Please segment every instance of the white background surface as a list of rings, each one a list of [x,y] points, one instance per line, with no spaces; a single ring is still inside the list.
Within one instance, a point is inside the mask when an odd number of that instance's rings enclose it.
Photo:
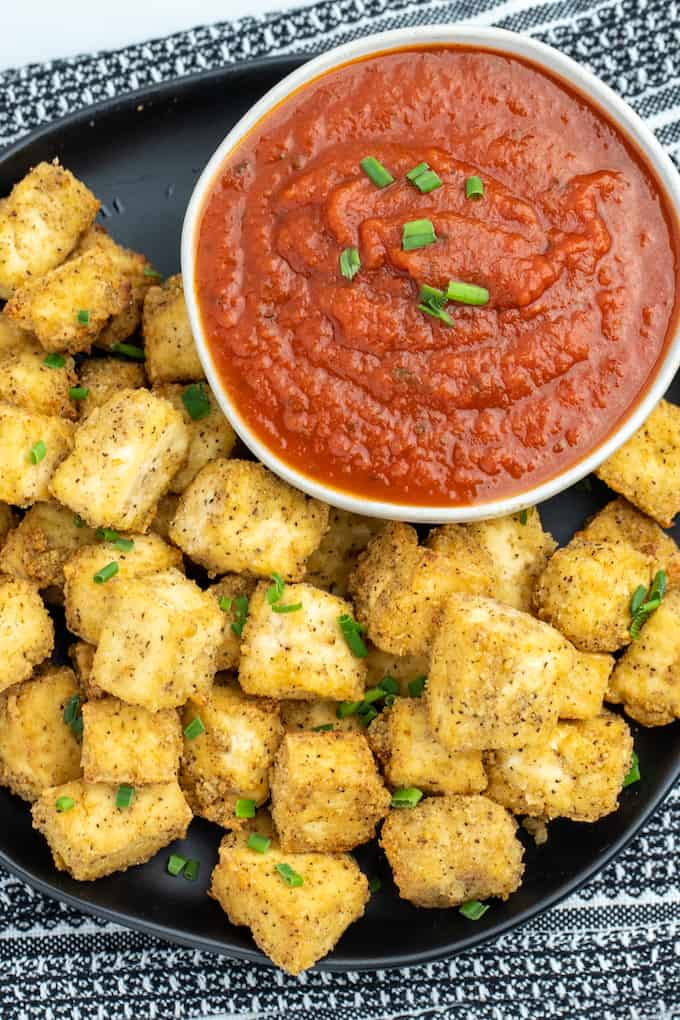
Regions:
[[[0,70],[33,62],[90,52],[101,49],[114,49],[199,25],[282,9],[307,6],[312,0],[111,0],[107,3],[99,3],[93,0],[1,0],[2,26],[0,33]]]

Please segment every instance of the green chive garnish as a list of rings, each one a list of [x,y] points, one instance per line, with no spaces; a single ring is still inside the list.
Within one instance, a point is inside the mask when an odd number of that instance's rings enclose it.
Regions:
[[[89,388],[80,386],[75,387],[71,387],[69,390],[69,399],[76,401],[82,401],[86,399],[89,395]]]
[[[385,707],[390,708],[393,706],[396,700],[396,695],[389,693],[385,695],[384,702]]]
[[[117,562],[111,562],[98,571],[93,577],[94,582],[98,584],[102,584],[107,582],[117,574],[119,570],[119,566]]]
[[[667,577],[664,570],[659,570],[655,575],[648,591],[642,585],[637,588],[633,594],[630,604],[631,617],[630,634],[632,640],[636,640],[639,636],[641,630],[648,618],[659,606],[665,594],[667,585]]]
[[[342,614],[338,619],[338,623],[345,640],[353,654],[359,658],[364,658],[368,655],[368,650],[361,636],[365,632],[365,628],[348,614]]]
[[[421,697],[424,691],[427,680],[427,675],[421,675],[408,683],[408,689],[410,697]]]
[[[189,859],[186,863],[183,874],[184,878],[190,881],[195,881],[198,876],[200,868],[200,861],[193,859]]]
[[[379,715],[376,709],[369,705],[362,710],[360,707],[358,718],[361,724],[366,727]]]
[[[235,610],[235,619],[231,624],[232,631],[240,638],[242,635],[243,628],[247,619],[249,610],[249,605],[248,598],[244,595],[240,595],[234,600]]]
[[[474,921],[478,920],[486,913],[489,908],[488,905],[476,900],[472,900],[465,903],[459,908],[459,912],[468,919]]]
[[[353,247],[348,247],[341,252],[339,259],[339,267],[342,276],[350,281],[354,278],[361,266],[361,259],[357,248]]]
[[[29,452],[29,457],[32,464],[36,465],[42,461],[46,455],[46,443],[41,439],[36,442],[31,448]]]
[[[418,188],[422,194],[427,194],[442,186],[443,183],[435,171],[432,170],[426,162],[422,162],[406,174],[406,178]]]
[[[466,196],[467,198],[476,200],[482,198],[484,195],[484,184],[481,178],[477,176],[471,176],[466,179],[465,186]]]
[[[312,732],[326,732],[335,730],[333,724],[327,723],[312,727]]]
[[[221,596],[218,600],[219,607],[222,611],[227,612],[231,610],[232,604],[232,599],[225,596]]]
[[[429,169],[429,166],[427,162],[421,162],[414,167],[408,172],[406,174],[406,179],[413,183],[417,180],[418,177]]]
[[[64,357],[57,353],[50,353],[44,358],[43,363],[48,367],[57,369],[64,367],[66,362]]]
[[[251,833],[247,841],[248,848],[258,853],[263,854],[267,852],[271,844],[271,839],[258,833]]]
[[[450,281],[446,293],[447,300],[468,305],[479,306],[487,304],[489,300],[489,291],[485,288],[479,286],[458,281]]]
[[[372,156],[364,157],[360,162],[360,167],[373,183],[379,188],[383,188],[393,183],[395,179],[380,162]]]
[[[393,677],[386,675],[381,680],[378,686],[384,691],[389,694],[396,695],[400,693],[400,687],[397,681]]]
[[[85,526],[85,522],[79,514],[75,514],[73,519],[73,523],[76,528],[81,528]]]
[[[79,324],[84,325],[88,325],[90,320],[90,314],[89,310],[79,310],[77,313],[77,320]]]
[[[288,863],[280,863],[276,865],[276,870],[288,887],[298,887],[302,886],[304,881],[302,876],[297,873]]]
[[[289,604],[283,604],[279,603],[272,605],[273,612],[282,614],[296,612],[303,608],[302,602],[297,603]]]
[[[184,735],[187,740],[194,740],[200,735],[205,732],[205,727],[199,716],[195,716],[184,729]]]
[[[340,720],[356,713],[362,703],[358,701],[343,701],[338,704],[336,710],[336,715]]]
[[[369,705],[374,702],[383,698],[385,693],[381,686],[376,686],[365,691],[363,703]]]
[[[631,599],[630,610],[632,617],[636,616],[640,608],[645,601],[647,593],[647,589],[644,585],[640,585],[635,591]]]
[[[143,349],[135,345],[124,343],[115,343],[111,348],[111,352],[122,355],[131,359],[141,361],[145,360],[145,354]]]
[[[75,802],[73,798],[66,796],[61,796],[56,800],[55,804],[57,812],[63,813],[71,810],[75,806]]]
[[[433,223],[428,219],[421,219],[406,222],[403,226],[402,237],[402,250],[407,251],[419,249],[434,243],[437,239]]]
[[[636,752],[633,751],[631,767],[623,782],[623,788],[640,781],[641,777],[639,766],[639,758]]]
[[[423,283],[420,289],[418,299],[420,303],[426,304],[434,308],[441,308],[446,302],[446,292],[438,288]]]
[[[135,792],[134,787],[126,784],[123,784],[118,787],[116,798],[116,807],[119,809],[125,809],[130,808],[134,798]]]
[[[81,699],[79,694],[74,694],[69,698],[64,707],[63,714],[63,722],[70,728],[73,735],[79,742],[82,739],[83,729],[83,721],[81,707]]]
[[[177,854],[172,854],[169,858],[167,864],[167,872],[174,877],[179,875],[187,864],[187,859]]]
[[[382,887],[382,882],[380,878],[376,877],[372,877],[368,883],[370,892],[375,893],[379,891]]]
[[[453,320],[449,313],[445,309],[435,307],[425,303],[419,303],[417,306],[419,310],[432,317],[440,320],[449,326],[453,326]]]
[[[211,413],[211,404],[203,381],[189,386],[183,391],[181,399],[191,419],[195,421],[203,419]]]
[[[280,600],[283,594],[285,587],[285,583],[281,575],[277,572],[273,572],[270,576],[274,583],[267,590],[266,595],[266,599],[269,604],[272,605]]]
[[[519,523],[523,526],[527,524],[528,520],[528,510],[529,509],[525,508],[520,511],[519,516]]]
[[[145,266],[143,269],[143,275],[153,278],[160,279],[162,278],[162,274],[155,270],[149,266]]]
[[[103,528],[98,528],[95,533],[98,539],[113,545],[122,551],[127,552],[134,548],[134,541],[123,537],[115,530]]]
[[[255,801],[251,799],[240,798],[236,801],[235,810],[235,814],[237,818],[245,819],[254,818],[256,814],[256,808]]]
[[[391,806],[395,808],[412,808],[416,806],[423,797],[422,791],[417,788],[402,788],[395,791],[392,796]]]

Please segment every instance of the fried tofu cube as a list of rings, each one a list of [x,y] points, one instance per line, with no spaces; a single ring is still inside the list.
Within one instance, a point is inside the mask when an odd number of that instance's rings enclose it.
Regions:
[[[181,273],[166,279],[161,286],[153,286],[146,294],[143,311],[143,332],[145,344],[147,372],[152,383],[200,381],[205,375],[199,358],[190,325],[184,294]]]
[[[172,568],[180,568],[182,564],[181,552],[166,544],[156,535],[133,535],[127,536],[135,543],[129,551],[120,550],[108,543],[103,542],[87,546],[74,554],[65,563],[63,569],[65,580],[64,594],[67,625],[70,631],[91,644],[98,644],[102,627],[109,615],[118,592],[125,587],[130,579],[162,572]],[[94,576],[111,562],[115,562],[118,567],[117,573],[104,584],[95,583]]]
[[[122,390],[101,407],[94,410],[76,432],[74,451],[60,465],[52,479],[50,490],[56,499],[76,512],[93,527],[101,526],[127,531],[146,531],[155,513],[157,503],[186,457],[189,445],[189,436],[181,415],[167,402],[143,389]]]
[[[176,494],[166,493],[158,502],[155,515],[148,529],[159,536],[167,543],[171,543],[170,533],[170,529],[178,508],[179,502],[179,498]]]
[[[585,528],[575,537],[594,542],[615,541],[626,541],[640,552],[652,558],[653,562],[653,572],[663,569],[666,573],[669,587],[680,585],[680,550],[672,537],[664,532],[659,525],[622,498],[617,498],[609,503],[588,521]]]
[[[192,697],[200,701],[208,697],[215,673],[215,662],[222,631],[222,612],[213,599],[175,569],[160,573],[130,578],[119,589],[101,630],[92,670],[93,683],[121,700],[156,711],[178,707]]]
[[[423,908],[451,908],[472,900],[482,901],[492,896],[505,900],[519,887],[523,873],[523,847],[516,835],[517,825],[510,813],[484,795],[452,795],[425,799],[413,809],[393,809],[383,825],[380,843],[385,852],[401,897]]]
[[[67,351],[71,353],[88,352],[112,318],[125,310],[130,298],[130,283],[107,253],[92,251],[68,261],[39,278],[18,288],[5,306],[5,314],[23,328],[33,332],[44,349],[51,352]]]
[[[560,721],[554,731],[541,743],[515,750],[499,750],[488,755],[486,764],[489,783],[487,795],[513,812],[549,819],[564,817],[576,821],[593,822],[617,809],[620,790],[632,763],[633,741],[626,722],[611,713],[606,712],[593,719],[573,721]]]
[[[243,629],[239,621],[240,615],[239,606],[244,598],[247,604],[257,585],[257,579],[246,575],[228,574],[209,587],[208,591],[215,598],[223,613],[222,641],[217,656],[217,671],[238,670],[241,653],[241,636],[238,632]]]
[[[73,446],[74,428],[73,424],[61,418],[28,411],[0,402],[0,499],[13,505],[27,507],[36,502],[50,499],[48,484],[58,465],[68,454]],[[41,441],[44,445],[44,456],[42,451]]]
[[[105,358],[92,358],[85,361],[80,370],[80,386],[88,390],[88,396],[83,400],[78,402],[80,420],[86,419],[94,409],[103,405],[123,389],[138,389],[145,386],[146,377],[143,365],[136,362],[103,357]]]
[[[66,871],[77,881],[90,881],[147,861],[166,845],[185,836],[192,817],[190,809],[177,782],[148,785],[136,788],[130,807],[121,810],[116,806],[117,786],[103,783],[89,783],[81,779],[44,790],[33,806],[33,825],[47,840],[57,869]],[[57,810],[56,803],[62,797],[74,801],[70,810]]]
[[[0,570],[11,576],[24,579],[33,583],[42,589],[54,586],[60,589],[64,586],[63,566],[78,549],[95,541],[95,533],[76,519],[72,511],[56,503],[39,502],[33,505],[24,516],[19,524],[8,536],[0,552]]]
[[[653,518],[663,527],[671,527],[675,516],[680,508],[680,488],[677,483],[680,472],[680,407],[662,399],[638,431],[596,470],[597,476],[616,492],[623,496],[639,509]]]
[[[54,644],[54,630],[52,621],[36,588],[27,581],[0,577],[0,648],[2,652],[0,659],[0,691],[29,678],[34,668],[51,654]]]
[[[349,588],[354,600],[357,618],[366,628],[369,639],[381,649],[396,655],[428,655],[436,628],[448,599],[454,592],[490,593],[489,580],[483,569],[477,569],[471,560],[459,561],[441,552],[419,546],[415,528],[399,522],[389,522],[382,532],[371,540],[350,580]]]
[[[5,503],[0,502],[0,548],[11,530],[17,526],[17,519],[11,507]]]
[[[329,527],[319,546],[312,554],[307,562],[307,571],[305,579],[308,583],[342,597],[347,597],[349,575],[355,566],[358,554],[364,550],[371,538],[382,531],[385,525],[384,521],[355,514],[335,507],[330,507]]]
[[[280,703],[281,719],[286,732],[310,731],[347,731],[364,732],[363,726],[357,713],[349,715],[344,715],[340,718],[337,713],[339,703],[335,701],[301,701],[287,700]]]
[[[594,717],[602,713],[604,697],[609,679],[615,664],[613,656],[602,653],[574,652],[574,666],[563,679],[560,689],[559,719],[586,719]]]
[[[220,409],[211,391],[205,382],[201,382],[201,391],[207,399],[209,409],[208,414],[193,420],[184,403],[183,397],[189,388],[180,384],[159,384],[154,386],[152,393],[169,401],[182,416],[189,434],[189,446],[186,462],[175,475],[170,485],[170,492],[182,493],[206,464],[220,457],[228,458],[234,446],[236,438],[234,431]]]
[[[349,732],[302,732],[286,734],[276,755],[270,778],[273,819],[284,851],[337,853],[350,850],[374,837],[377,823],[388,813],[391,798],[378,773],[366,737],[361,734]]]
[[[319,545],[327,527],[329,508],[285,483],[259,463],[219,458],[206,465],[183,493],[170,533],[172,539],[190,558],[204,566],[212,576],[229,572],[246,573],[268,578],[275,570],[287,581],[300,580],[304,575],[308,558]]]
[[[16,184],[0,209],[0,298],[8,298],[16,287],[43,275],[62,263],[76,246],[80,237],[93,222],[100,204],[91,192],[67,170],[55,162],[41,162]]]
[[[433,645],[429,677],[425,693],[431,728],[441,743],[453,751],[522,747],[527,743],[539,741],[553,728],[557,720],[562,683],[573,665],[575,651],[558,631],[526,614],[491,599],[458,595],[452,596]]]
[[[369,745],[382,764],[387,783],[393,788],[415,787],[426,793],[441,794],[469,794],[482,792],[487,784],[481,751],[451,752],[438,741],[431,730],[426,706],[422,700],[401,697],[396,699],[391,709],[385,710],[370,724],[367,734]]]
[[[611,678],[606,696],[606,701],[623,704],[625,713],[646,727],[665,725],[680,717],[680,590],[668,591],[657,610],[648,617],[636,641],[632,642],[617,663]]]
[[[277,612],[267,600],[268,583],[260,583],[251,598],[241,648],[239,682],[247,693],[268,697],[310,700],[359,700],[363,697],[366,669],[364,661],[353,654],[342,633],[339,623],[340,617],[351,612],[351,606],[343,600],[304,583],[286,585],[280,605],[302,605],[299,610],[292,612]]]
[[[593,652],[613,652],[630,643],[630,604],[632,595],[639,586],[648,587],[651,581],[653,560],[626,541],[592,542],[577,538],[556,552],[539,578],[534,594],[534,603],[540,618],[547,621],[562,632],[579,650]]]
[[[0,699],[0,726],[2,733],[0,744],[0,785],[7,786],[12,792],[28,801],[35,801],[44,789],[76,779],[81,775],[80,758],[80,745],[63,717],[66,705],[78,689],[73,671],[66,667],[50,667],[33,678],[12,687]]]
[[[128,784],[136,787],[152,783],[173,782],[177,777],[182,746],[182,735],[178,713],[173,708],[152,712],[139,706],[129,705],[116,698],[105,696],[85,703],[82,707],[83,722],[82,765],[84,778],[89,782],[101,782],[115,784]]]
[[[232,924],[248,926],[259,948],[279,967],[293,975],[300,974],[331,951],[349,925],[363,915],[369,896],[367,880],[350,854],[296,854],[282,851],[275,836],[266,854],[257,853],[247,847],[246,833],[232,833],[223,838],[209,893],[221,906]],[[302,885],[290,886],[276,868],[285,864],[302,878]]]
[[[69,395],[70,388],[76,385],[77,379],[73,358],[66,356],[62,367],[50,367],[45,360],[45,351],[38,343],[32,343],[0,354],[0,401],[42,414],[75,419],[77,415],[75,406]]]
[[[5,315],[3,310],[0,314],[0,356],[4,355],[10,352],[14,352],[24,347],[31,347],[36,344],[36,340],[34,336],[20,327]]]
[[[194,813],[227,828],[238,828],[244,823],[235,814],[236,801],[241,798],[252,800],[260,806],[269,797],[269,771],[283,734],[278,705],[271,700],[248,697],[234,683],[214,685],[207,701],[202,705],[190,699],[184,709],[183,722],[185,730],[198,716],[205,730],[189,740],[185,734],[181,782]]]
[[[400,693],[405,696],[411,695],[410,685],[417,681],[422,682],[426,680],[429,670],[430,660],[429,655],[419,655],[399,656],[383,652],[373,646],[369,646],[367,656],[365,660],[367,668],[367,687],[377,686],[384,677],[389,677],[397,681],[400,687]]]

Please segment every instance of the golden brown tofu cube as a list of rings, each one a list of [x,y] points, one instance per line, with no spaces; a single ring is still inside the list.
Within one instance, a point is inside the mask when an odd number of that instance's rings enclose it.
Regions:
[[[434,633],[448,599],[455,592],[490,593],[489,582],[485,573],[466,560],[461,566],[449,555],[419,546],[416,530],[409,525],[398,522],[389,522],[383,531],[370,542],[350,580],[349,588],[355,603],[357,619],[366,627],[368,636],[378,648],[396,655],[423,655],[429,653]]]
[[[182,735],[178,713],[172,708],[153,713],[139,706],[129,705],[115,698],[106,696],[85,703],[82,708],[83,724],[82,765],[84,778],[88,781],[141,786],[146,784],[171,782],[177,778],[182,747]]]
[[[632,763],[633,741],[626,722],[611,713],[607,712],[593,719],[573,721],[560,721],[555,729],[542,743],[520,749],[491,752],[487,757],[488,796],[517,814],[527,814],[548,819],[564,817],[577,821],[593,822],[617,809],[619,792]]]
[[[61,264],[75,247],[80,237],[93,222],[100,204],[86,186],[55,161],[51,163],[43,162],[32,169],[14,188],[0,209],[0,297],[8,298],[15,288],[34,278],[39,277]]]
[[[109,255],[95,250],[66,262],[43,276],[17,289],[5,307],[5,314],[23,328],[32,331],[46,351],[76,353],[89,351],[111,319],[125,309],[130,297],[130,283]]]
[[[672,537],[664,532],[653,520],[642,513],[624,499],[619,497],[609,503],[590,519],[582,531],[576,536],[592,542],[615,541],[626,541],[640,552],[650,557],[654,561],[653,571],[666,570],[669,587],[680,584],[680,550]]]
[[[371,538],[384,529],[384,521],[355,514],[335,507],[330,507],[329,527],[318,548],[313,552],[308,561],[305,579],[308,583],[342,597],[347,596],[349,575],[355,566],[358,554],[364,550]]]
[[[326,505],[308,497],[279,479],[262,465],[251,461],[217,459],[205,466],[183,493],[170,534],[172,539],[190,558],[204,566],[212,576],[229,572],[246,573],[267,577],[276,571],[286,580],[299,580],[304,576],[307,559],[320,543],[327,526],[329,509]]]
[[[91,644],[98,644],[104,621],[108,618],[114,601],[120,589],[124,589],[131,578],[146,576],[182,566],[181,552],[167,545],[156,535],[131,535],[125,536],[134,542],[132,549],[122,550],[107,541],[89,545],[72,555],[64,565],[66,622],[69,630]],[[96,583],[95,576],[112,561],[118,565],[117,573],[104,583]]]
[[[349,732],[305,732],[287,733],[276,755],[270,779],[273,818],[282,848],[287,851],[343,852],[365,843],[375,835],[376,824],[388,813],[391,798],[378,773],[366,737],[361,734]]]
[[[76,407],[69,395],[69,389],[77,384],[77,378],[73,359],[66,355],[62,366],[47,364],[45,350],[36,342],[0,354],[0,401],[29,411],[73,419],[77,417]]]
[[[350,604],[339,598],[305,583],[286,585],[279,606],[300,605],[300,609],[293,612],[278,612],[267,600],[268,583],[261,583],[251,597],[241,648],[239,680],[244,690],[251,694],[277,698],[343,700],[359,700],[363,697],[366,669],[363,659],[355,656],[344,638],[338,621],[341,616],[351,612]]]
[[[363,726],[357,713],[339,718],[337,714],[339,702],[333,701],[300,701],[289,700],[280,702],[281,719],[286,732],[311,731],[347,731],[364,732]]]
[[[22,329],[2,312],[0,314],[0,355],[4,355],[10,352],[16,351],[24,347],[33,347],[36,343],[35,337],[30,333]]]
[[[2,652],[0,659],[0,691],[29,678],[34,668],[51,654],[54,643],[54,628],[50,617],[36,588],[24,580],[11,579],[0,576],[0,648]]]
[[[89,524],[127,531],[145,532],[154,516],[158,501],[167,489],[175,473],[185,460],[189,444],[188,432],[180,414],[167,402],[142,389],[121,391],[102,406],[94,410],[76,432],[74,451],[60,465],[52,479],[50,490],[56,499],[81,515]]]
[[[591,542],[577,538],[556,552],[539,578],[534,594],[534,601],[539,617],[556,627],[580,650],[594,652],[614,652],[629,643],[631,618],[630,605],[632,595],[640,585],[649,586],[653,561],[626,541]]]
[[[73,671],[66,667],[49,667],[34,678],[12,687],[0,699],[0,783],[25,800],[33,801],[47,788],[78,778],[81,774],[80,761],[80,745],[72,731],[63,718],[66,705],[78,689]]]
[[[417,687],[426,681],[430,663],[429,654],[417,656],[399,656],[384,652],[370,645],[367,656],[365,660],[367,668],[367,687],[377,686],[384,677],[389,677],[397,681],[400,687],[400,693],[405,696],[413,695],[410,685],[415,683]]]
[[[191,697],[202,700],[208,696],[215,674],[215,662],[222,631],[222,612],[210,596],[176,570],[172,569],[161,573],[128,579],[120,588],[102,627],[92,670],[93,683],[124,701],[156,711],[181,706]]]
[[[299,854],[282,851],[275,837],[266,853],[259,853],[248,848],[245,833],[233,833],[224,837],[220,847],[219,860],[213,872],[209,895],[217,900],[232,924],[248,926],[257,945],[278,966],[292,975],[298,975],[330,952],[348,926],[363,915],[369,896],[367,880],[350,854]],[[285,865],[303,880],[299,886],[288,885],[276,868]]]
[[[631,438],[600,466],[596,473],[602,481],[664,527],[671,527],[675,516],[680,508],[680,488],[677,481],[680,476],[680,407],[663,400],[655,408],[642,426]]]
[[[380,843],[386,854],[401,897],[423,908],[450,908],[472,900],[482,901],[493,896],[505,900],[519,887],[523,873],[523,847],[516,835],[516,824],[509,812],[483,795],[453,795],[426,799],[412,809],[392,809],[383,826]]]
[[[430,727],[426,705],[422,699],[397,698],[391,709],[383,711],[370,725],[367,734],[369,745],[382,764],[387,783],[392,787],[415,787],[427,793],[440,794],[462,794],[479,793],[485,789],[487,781],[482,761],[482,751],[451,752],[436,739]]]
[[[220,457],[229,458],[236,439],[234,431],[220,409],[211,391],[204,381],[199,384],[192,384],[192,388],[179,384],[159,384],[154,386],[152,393],[169,401],[182,416],[189,434],[189,446],[186,461],[175,475],[170,485],[170,492],[182,493],[206,464]],[[208,412],[195,419],[190,414],[183,399],[189,389],[189,400],[199,385],[201,395],[205,395]]]
[[[222,643],[218,651],[217,664],[218,671],[237,670],[240,662],[241,636],[238,632],[242,630],[240,606],[247,606],[257,584],[257,580],[246,575],[228,574],[215,584],[211,585],[208,590],[223,611]]]
[[[95,541],[94,532],[79,521],[72,511],[56,503],[40,502],[31,507],[18,525],[9,535],[0,552],[0,570],[11,576],[30,581],[42,589],[52,586],[63,589],[64,581],[63,567],[65,563],[78,549]]]
[[[606,696],[606,701],[623,704],[626,713],[645,727],[665,725],[680,717],[680,591],[672,590],[666,594],[659,607],[646,621],[637,639],[632,642],[617,663],[611,678]]]
[[[203,705],[190,700],[184,708],[183,719],[185,731],[198,716],[205,730],[189,740],[185,735],[182,763],[182,784],[194,813],[227,828],[238,828],[243,821],[235,815],[236,801],[241,798],[255,801],[259,806],[269,797],[269,770],[283,734],[277,703],[266,699],[252,698],[244,694],[235,683],[213,686],[210,696]]]
[[[560,686],[559,719],[589,719],[601,714],[607,685],[615,663],[613,656],[606,654],[574,651],[574,666],[565,676]]]
[[[36,502],[50,499],[48,484],[58,465],[68,455],[73,445],[74,425],[62,418],[31,412],[0,402],[0,500],[18,506],[27,507]]]
[[[558,631],[526,614],[491,599],[458,595],[451,598],[433,645],[430,672],[425,694],[431,726],[438,740],[451,750],[475,750],[516,747],[541,740],[554,726],[557,720],[562,682],[574,663],[574,650]]]
[[[87,418],[95,408],[103,406],[109,399],[124,389],[138,389],[145,386],[146,378],[143,365],[132,361],[125,361],[112,358],[90,358],[80,367],[80,386],[88,390],[87,398],[78,402],[81,421]]]
[[[65,870],[77,881],[90,881],[147,861],[163,847],[185,835],[192,817],[190,809],[177,782],[147,785],[136,789],[130,807],[121,809],[116,806],[117,785],[76,780],[44,791],[33,807],[33,825],[47,839],[57,870]],[[63,798],[74,803],[68,810],[57,810],[57,800],[64,804]]]
[[[147,372],[152,383],[197,381],[203,379],[204,371],[199,358],[190,325],[185,301],[181,274],[166,279],[162,285],[152,287],[146,294],[143,311],[143,332],[145,344]]]

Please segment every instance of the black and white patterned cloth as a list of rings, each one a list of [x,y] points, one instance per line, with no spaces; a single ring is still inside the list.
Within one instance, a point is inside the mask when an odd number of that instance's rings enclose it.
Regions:
[[[0,1020],[194,1020],[199,1017],[248,1020],[410,1020],[423,1017],[450,1020],[669,1020],[680,1016],[680,788],[676,790],[626,851],[579,893],[511,935],[447,961],[407,970],[366,974],[311,973],[297,979],[260,967],[179,948],[92,918],[42,896],[0,869]],[[680,4],[674,0],[435,0],[328,0],[302,10],[197,29],[122,50],[35,65],[0,73],[0,145],[79,107],[156,82],[265,54],[320,50],[376,30],[467,19],[528,33],[566,52],[611,84],[647,121],[676,161],[680,156]]]

